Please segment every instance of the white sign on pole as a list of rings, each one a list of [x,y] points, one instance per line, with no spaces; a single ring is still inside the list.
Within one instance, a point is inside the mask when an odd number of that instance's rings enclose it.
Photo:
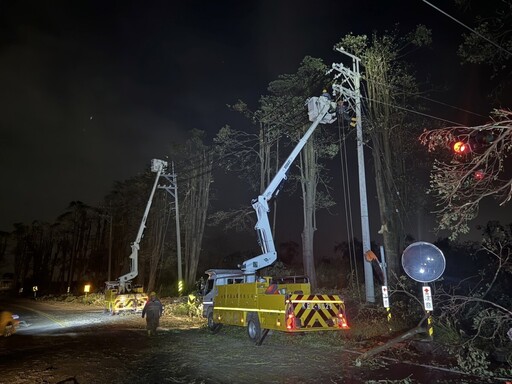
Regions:
[[[422,289],[423,294],[424,306],[425,310],[428,311],[433,311],[433,303],[431,289],[430,287],[425,285]]]
[[[389,302],[388,290],[387,286],[382,286],[382,292],[383,304],[385,308],[389,308],[390,307]]]

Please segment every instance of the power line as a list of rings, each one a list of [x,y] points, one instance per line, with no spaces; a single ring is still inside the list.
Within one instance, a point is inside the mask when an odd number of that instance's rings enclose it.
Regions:
[[[410,215],[409,211],[406,207],[401,193],[399,188],[394,178],[385,178],[385,183],[388,190],[393,196],[397,196],[398,204],[400,205],[401,211],[404,215],[407,220],[409,220]],[[386,169],[390,174],[394,174],[391,170],[391,165],[386,161],[385,156],[376,156],[378,162],[379,162],[381,167]],[[398,219],[404,233],[406,232],[405,225],[401,214],[399,214]],[[367,105],[363,103],[362,105],[366,116],[369,118],[370,114],[368,110]],[[372,126],[373,124],[370,118],[369,121],[369,125]],[[375,146],[372,150],[376,150]]]
[[[346,141],[347,135],[345,129],[345,123],[343,119],[337,119],[340,159],[341,175],[342,181],[343,199],[345,211],[345,223],[347,231],[347,240],[351,270],[354,272],[357,286],[359,286],[359,275],[356,266],[355,238],[354,233],[352,211],[352,206],[350,190],[349,163],[347,154]],[[359,290],[359,299],[362,300]]]
[[[395,104],[384,103],[383,101],[375,100],[363,96],[363,99],[389,106],[422,116],[452,124],[462,126],[463,124],[459,123],[436,116],[399,106]],[[265,125],[280,127],[278,126],[288,125],[283,120],[283,116],[278,111],[274,111],[257,118],[258,123],[263,121],[261,120],[266,120]],[[461,111],[477,116],[485,118],[486,116],[436,100],[420,95],[414,94],[404,89],[397,86],[391,86],[391,88],[397,89],[409,95],[417,97]],[[230,154],[225,154],[216,158],[216,151],[215,146],[206,149],[206,156],[213,156],[212,161],[217,162],[232,155]],[[294,120],[299,116],[303,115],[304,111],[296,111],[290,115],[287,120]],[[285,106],[288,103],[278,98],[278,103],[275,107],[278,109]],[[185,169],[185,173],[196,170],[201,167],[189,167]],[[196,163],[189,158],[182,161],[182,163]],[[371,80],[372,83],[382,85],[386,85],[375,81]],[[193,176],[181,180],[183,181],[188,180],[195,177]],[[282,118],[280,122],[279,119],[274,119],[278,116]],[[177,164],[178,169],[182,164]],[[215,169],[218,168],[214,166],[211,168]],[[204,155],[195,155],[199,157]],[[196,175],[201,176],[202,174]]]
[[[416,97],[422,99],[451,108],[460,111],[468,113],[479,117],[486,118],[488,117],[472,111],[442,102],[422,95],[410,92],[403,88],[401,88],[395,85],[391,85],[382,83],[374,80],[368,80],[367,78],[366,82],[371,82],[371,83],[389,87],[389,88],[399,90],[407,95]]]
[[[386,103],[379,100],[373,99],[368,97],[362,96],[362,99],[373,102],[392,107],[398,109],[403,110],[407,112],[419,115],[435,120],[443,121],[444,122],[459,126],[463,126],[463,124],[459,123],[432,115],[407,108],[399,106],[395,104]],[[189,180],[197,178],[215,170],[220,168],[218,165],[218,161],[231,156],[231,154],[225,154],[215,159],[215,148],[211,148],[207,155],[211,155],[213,164],[211,166],[211,170],[208,170],[195,175],[182,178],[178,178],[180,182],[185,182]],[[201,168],[201,166],[194,166],[189,168],[185,168],[184,173],[187,173]]]
[[[438,11],[451,19],[467,29],[481,38],[492,44],[492,45],[501,50],[512,56],[512,52],[509,51],[481,34],[475,30],[466,25],[457,19],[439,8],[435,6],[431,3],[425,0],[421,0],[425,3]]]
[[[196,155],[196,159],[203,156],[211,157],[212,164],[211,166],[211,170],[207,170],[196,175],[180,178],[179,177],[180,182],[184,182],[206,174],[220,168],[219,167],[217,162],[232,155],[230,154],[219,155],[214,145],[205,150],[205,153]],[[460,126],[463,126],[463,124],[442,118],[434,115],[421,112],[407,108],[373,99],[363,96],[362,98],[366,100],[393,107],[411,113],[452,124]],[[262,122],[263,119],[268,121],[264,123],[270,126],[289,125],[284,123],[282,114],[277,111],[274,111],[257,118],[256,122]],[[392,88],[398,89],[405,93],[416,97],[421,98],[440,104],[481,117],[485,117],[485,116],[451,105],[442,102],[409,92],[396,86],[392,86]],[[176,164],[178,169],[186,163],[190,164],[196,163],[192,158],[184,159]],[[203,166],[195,166],[189,167],[185,166],[185,169],[181,172],[186,174],[201,168]],[[287,120],[294,120],[299,116],[304,114],[304,111],[296,111],[290,115]],[[278,97],[277,109],[285,106],[287,102]],[[281,117],[281,121],[273,119],[278,116]],[[375,81],[371,81],[375,84],[386,85]],[[269,122],[268,120],[273,120]]]
[[[459,126],[464,126],[463,124],[459,123],[449,120],[445,119],[429,114],[417,111],[407,108],[403,107],[393,104],[387,103],[367,97],[361,97],[364,99],[368,101],[372,101],[377,103],[395,108],[426,117],[436,120],[442,121],[445,122]]]

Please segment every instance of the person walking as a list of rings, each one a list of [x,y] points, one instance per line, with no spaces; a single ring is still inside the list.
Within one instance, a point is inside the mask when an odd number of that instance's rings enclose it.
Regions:
[[[150,292],[149,298],[144,307],[142,313],[142,318],[146,317],[146,325],[148,336],[156,335],[156,330],[159,325],[159,320],[161,316],[163,311],[163,307],[161,302],[157,297],[155,292]]]

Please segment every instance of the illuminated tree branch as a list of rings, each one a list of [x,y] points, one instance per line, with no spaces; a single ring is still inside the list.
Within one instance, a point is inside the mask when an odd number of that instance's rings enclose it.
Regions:
[[[420,138],[420,142],[427,147],[429,152],[433,152],[437,150],[451,151],[451,147],[455,142],[460,141],[469,145],[469,152],[462,154],[454,154],[449,161],[435,160],[431,174],[430,191],[436,198],[436,204],[439,209],[435,212],[438,218],[439,229],[446,229],[452,232],[451,239],[469,231],[468,222],[477,217],[480,203],[483,199],[491,196],[497,199],[500,205],[508,203],[512,197],[512,180],[510,176],[511,169],[505,169],[505,161],[512,151],[512,112],[507,110],[494,110],[491,116],[491,122],[484,125],[473,127],[447,127],[423,132]]]

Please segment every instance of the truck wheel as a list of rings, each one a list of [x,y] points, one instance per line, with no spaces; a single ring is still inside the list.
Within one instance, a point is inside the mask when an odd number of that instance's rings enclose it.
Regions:
[[[214,322],[213,311],[214,310],[210,310],[208,311],[207,320],[207,326],[210,331],[215,334],[221,330],[222,324]]]
[[[252,341],[257,342],[261,337],[261,328],[259,320],[257,313],[252,312],[247,315],[247,332],[249,337]]]

